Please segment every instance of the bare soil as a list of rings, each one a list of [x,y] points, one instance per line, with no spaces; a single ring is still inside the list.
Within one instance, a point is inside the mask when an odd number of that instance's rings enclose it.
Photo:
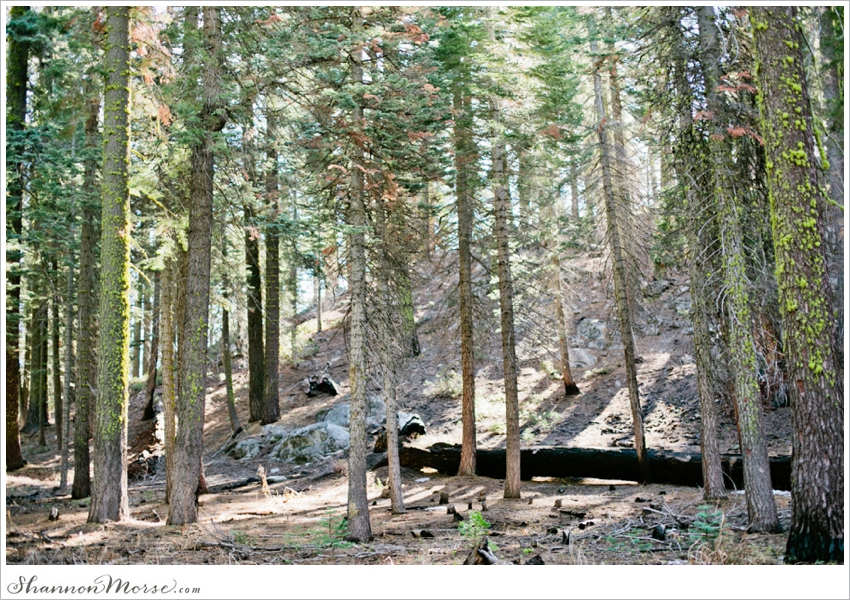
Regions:
[[[344,541],[347,460],[343,453],[309,465],[282,464],[262,455],[252,460],[235,460],[220,451],[230,435],[223,377],[209,372],[205,430],[205,474],[212,493],[200,497],[200,522],[184,528],[165,526],[164,472],[136,468],[130,483],[131,520],[106,526],[86,524],[88,501],[57,495],[59,468],[54,426],[48,430],[48,448],[38,449],[36,436],[22,440],[27,467],[6,476],[7,564],[460,564],[485,532],[501,560],[523,564],[537,556],[544,564],[781,564],[786,534],[747,534],[745,496],[734,492],[726,499],[707,505],[696,488],[614,481],[538,478],[523,483],[522,500],[504,500],[503,481],[480,477],[454,477],[403,469],[406,514],[391,515],[388,500],[381,497],[386,467],[367,474],[374,541],[355,545]],[[596,447],[629,446],[631,427],[622,355],[614,334],[605,348],[592,350],[598,361],[592,368],[573,371],[583,394],[566,398],[551,365],[557,365],[557,338],[553,329],[524,327],[520,319],[520,390],[523,445]],[[658,334],[636,337],[648,447],[690,452],[699,452],[699,410],[687,317],[676,313],[675,302],[686,290],[682,275],[667,274],[671,287],[646,306],[660,321]],[[460,443],[459,351],[449,282],[422,267],[415,292],[422,354],[407,363],[402,384],[401,409],[420,414],[429,432],[412,442],[424,448],[437,441]],[[342,320],[346,306],[344,298],[324,311],[323,321],[333,327],[311,335],[313,353],[281,368],[281,422],[288,430],[315,422],[316,413],[339,400],[327,395],[308,398],[298,383],[330,362],[330,373],[344,394],[349,389]],[[498,330],[483,320],[476,331],[478,437],[481,448],[504,446],[504,418]],[[609,334],[617,329],[603,281],[591,273],[601,270],[600,259],[573,259],[575,295],[569,300],[576,317],[607,319]],[[143,451],[156,455],[160,451],[150,422],[142,422],[143,394],[131,396],[129,437],[131,466]],[[790,453],[790,415],[788,409],[765,405],[765,425],[770,453]],[[719,396],[721,451],[734,453],[738,446],[731,408]],[[236,360],[234,379],[239,417],[247,424],[247,373],[243,361]],[[781,491],[775,496],[783,528],[790,521],[790,497]],[[225,488],[257,476],[260,466],[266,475],[287,478],[265,486],[259,480],[230,490]],[[437,500],[444,489],[463,521],[459,522]],[[315,317],[302,314],[302,330],[315,331]],[[246,425],[246,436],[259,435],[259,424]],[[53,507],[59,509],[58,521],[48,520]]]

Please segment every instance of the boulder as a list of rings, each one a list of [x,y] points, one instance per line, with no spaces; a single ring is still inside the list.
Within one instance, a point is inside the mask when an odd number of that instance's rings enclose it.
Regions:
[[[670,289],[671,285],[669,281],[662,279],[658,279],[647,284],[644,288],[643,292],[645,297],[650,298],[659,296],[669,289]]]
[[[584,318],[578,323],[576,331],[582,337],[588,340],[594,341],[603,339],[606,337],[607,325],[604,320],[594,319],[590,319]]]
[[[596,357],[589,352],[581,348],[570,348],[569,351],[570,363],[571,367],[578,368],[585,368],[592,367],[597,361]]]
[[[284,436],[270,452],[270,456],[278,460],[300,464],[318,461],[335,452],[348,449],[350,440],[348,431],[340,426],[327,422],[321,422],[301,428],[291,432]]]
[[[280,425],[269,424],[263,427],[262,431],[263,443],[266,444],[271,444],[275,443],[287,435],[290,432]]]
[[[681,297],[676,300],[674,306],[675,310],[679,315],[686,316],[690,313],[692,302],[690,295],[686,295]]]
[[[317,421],[322,422],[331,423],[340,427],[348,428],[350,424],[350,402],[346,401],[334,405],[328,412],[320,412],[317,416]],[[385,404],[379,397],[372,395],[367,395],[367,426],[372,426],[386,423],[386,408]],[[342,398],[347,400],[351,398],[347,395]]]
[[[239,460],[252,459],[259,455],[261,447],[260,440],[256,438],[250,438],[241,440],[237,443],[229,450],[228,454],[234,458]]]

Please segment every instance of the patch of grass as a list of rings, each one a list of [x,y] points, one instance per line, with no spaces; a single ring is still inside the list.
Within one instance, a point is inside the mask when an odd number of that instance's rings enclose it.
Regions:
[[[550,378],[554,380],[558,380],[562,379],[562,374],[561,370],[556,367],[550,360],[542,360],[540,364],[540,369],[547,374]]]
[[[439,371],[433,379],[425,383],[423,390],[426,396],[436,398],[457,398],[461,396],[463,387],[462,378],[461,374],[452,369],[443,368]]]
[[[506,433],[506,424],[501,422],[497,422],[492,424],[487,428],[490,432],[496,435],[501,435]]]

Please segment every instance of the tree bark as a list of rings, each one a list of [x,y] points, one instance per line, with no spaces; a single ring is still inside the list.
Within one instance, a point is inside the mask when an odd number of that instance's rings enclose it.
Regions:
[[[502,345],[506,414],[506,449],[507,469],[504,494],[504,498],[521,498],[519,409],[513,304],[513,288],[510,264],[509,239],[510,235],[508,215],[511,211],[507,187],[506,162],[504,141],[502,137],[501,109],[498,97],[493,96],[489,99],[491,124],[495,129],[492,144],[492,181],[494,201],[494,233],[497,243],[497,257],[499,288],[500,320]],[[492,7],[487,7],[487,22],[488,36],[491,42],[495,42]]]
[[[580,218],[579,205],[578,179],[577,172],[577,168],[574,159],[569,164],[569,179],[571,199],[571,213],[573,219],[577,224]]]
[[[744,458],[746,497],[751,531],[777,531],[779,526],[770,478],[767,449],[763,431],[759,389],[756,374],[756,357],[752,334],[753,323],[750,306],[741,221],[741,209],[735,198],[731,159],[733,152],[723,128],[725,108],[716,88],[720,80],[719,46],[713,6],[699,6],[697,10],[699,29],[700,58],[704,77],[708,108],[713,114],[714,131],[710,137],[709,150],[714,169],[713,194],[716,200],[721,235],[723,271],[726,291],[725,306],[728,324],[730,360],[735,381],[738,426]]]
[[[162,395],[164,422],[164,451],[166,467],[166,502],[170,501],[174,469],[174,451],[176,424],[175,420],[176,406],[176,393],[174,347],[175,339],[174,316],[175,288],[176,278],[174,273],[177,261],[175,257],[168,257],[165,261],[162,277],[161,315],[162,376]]]
[[[60,357],[60,345],[59,294],[54,292],[51,298],[51,355],[54,420],[56,425],[57,449],[61,451],[62,444],[63,404]],[[54,284],[58,284],[59,272],[55,257],[51,262]]]
[[[88,522],[101,523],[129,518],[126,466],[128,391],[127,364],[129,348],[129,189],[128,185],[129,141],[129,7],[107,7],[105,54],[104,133],[103,151],[104,159],[102,198],[101,272],[103,278],[98,319],[100,327],[98,351],[98,382],[93,453],[94,468],[91,503],[88,518]]]
[[[186,304],[179,361],[179,396],[177,406],[177,426],[174,459],[174,471],[167,523],[173,526],[197,522],[197,494],[204,488],[202,459],[203,447],[202,439],[205,411],[205,386],[210,280],[213,184],[214,172],[213,135],[224,127],[226,120],[221,104],[220,58],[221,46],[221,25],[218,7],[203,7],[203,42],[205,54],[202,76],[202,104],[199,116],[202,129],[200,139],[192,146],[190,192],[189,225],[187,236],[188,254],[188,272],[186,288]],[[197,29],[197,11],[187,10],[187,30]],[[191,66],[199,57],[191,55]],[[196,19],[191,19],[192,11]]]
[[[557,248],[558,245],[556,241],[553,253],[553,265],[554,269],[553,278],[553,290],[556,313],[560,355],[561,359],[562,376],[565,388],[565,395],[569,396],[574,395],[579,395],[580,391],[571,373],[568,342],[568,323],[565,312],[562,285],[561,266],[560,259]]]
[[[254,209],[250,200],[243,205],[245,228],[245,253],[248,270],[247,291],[247,312],[249,384],[249,422],[259,421],[262,417],[262,409],[265,378],[264,367],[263,313],[262,286],[260,267],[260,235],[257,227]],[[254,134],[253,121],[243,127],[242,143],[244,156],[244,166],[251,187],[254,183],[255,173],[253,154],[253,138]],[[248,101],[249,119],[253,119],[253,109]]]
[[[77,298],[78,310],[78,321],[74,442],[74,479],[72,487],[72,498],[77,499],[89,496],[91,487],[89,440],[94,411],[95,391],[97,372],[96,342],[97,336],[97,322],[95,318],[95,294],[96,282],[94,253],[95,247],[95,224],[97,220],[95,208],[99,203],[92,191],[97,188],[96,181],[97,166],[96,150],[99,145],[98,124],[100,108],[100,96],[91,89],[87,89],[85,132],[87,156],[84,162],[83,188],[87,202],[83,204],[81,228],[79,277]]]
[[[64,370],[63,393],[64,401],[61,408],[62,419],[59,427],[60,420],[57,415],[57,428],[62,430],[59,444],[60,456],[60,478],[59,495],[67,494],[68,480],[68,467],[69,451],[71,388],[73,364],[73,336],[74,316],[73,303],[74,289],[74,260],[73,251],[70,251],[69,258],[66,289],[65,316],[64,357]]]
[[[154,289],[152,307],[150,319],[150,329],[148,351],[146,356],[148,362],[147,369],[146,396],[147,400],[143,415],[143,420],[149,420],[155,418],[154,403],[155,393],[157,378],[157,368],[159,351],[160,323],[161,281],[162,278],[160,270],[154,273]]]
[[[348,539],[358,542],[367,541],[372,537],[366,487],[366,385],[367,381],[365,349],[366,323],[366,281],[365,230],[367,226],[364,199],[363,169],[365,170],[363,149],[356,145],[353,148],[353,155],[346,223],[352,228],[349,234],[350,294],[349,374],[350,388],[350,432],[348,501]],[[351,77],[355,85],[362,84],[361,46],[356,46],[351,55]],[[358,101],[352,113],[353,127],[360,128],[364,117],[362,108]],[[362,28],[362,17],[359,7],[353,7],[353,15],[355,36]]]
[[[266,317],[265,330],[266,334],[265,345],[265,384],[261,424],[267,424],[280,420],[279,391],[280,308],[280,271],[279,232],[276,223],[266,229]],[[267,134],[269,170],[266,177],[266,191],[269,213],[268,217],[273,223],[279,217],[278,160],[276,144],[276,121],[273,113],[270,109],[267,114]]]
[[[679,135],[674,151],[674,165],[684,198],[689,221],[686,227],[686,231],[689,254],[689,269],[692,304],[690,313],[693,327],[694,348],[702,428],[700,432],[704,499],[712,499],[726,497],[717,434],[717,412],[714,400],[714,381],[712,369],[711,340],[708,324],[710,301],[708,283],[708,274],[710,270],[706,257],[711,250],[712,241],[707,231],[707,220],[714,214],[710,209],[711,203],[701,202],[697,195],[699,187],[696,178],[711,170],[706,161],[707,151],[704,147],[704,142],[695,135],[691,110],[693,96],[685,74],[685,57],[677,55],[675,63],[676,86],[680,95],[682,105],[679,117]]]
[[[631,312],[628,294],[625,261],[618,221],[618,210],[614,196],[611,162],[611,153],[607,133],[607,117],[598,62],[593,73],[595,106],[599,122],[597,126],[597,134],[600,146],[604,201],[612,258],[615,298],[621,337],[623,344],[630,404],[635,437],[635,446],[643,483],[651,483],[651,468],[647,455],[643,424],[643,416],[640,401],[636,373],[634,340],[631,323]],[[590,41],[590,48],[592,53],[597,53],[597,45],[595,41]]]
[[[25,424],[21,432],[30,435],[39,432],[42,426],[43,414],[46,410],[47,388],[46,336],[48,307],[46,301],[40,300],[33,309],[32,324],[29,343],[31,350],[29,399]],[[38,297],[41,292],[38,285],[34,283],[33,288],[34,296]]]
[[[140,280],[137,294],[138,310],[133,323],[133,329],[131,346],[132,350],[131,377],[136,379],[140,378],[141,374],[142,338],[142,327],[143,317],[145,310],[145,295],[144,286]]]
[[[470,100],[460,89],[454,92],[453,107],[458,116],[456,120],[454,135],[456,180],[455,185],[458,219],[459,307],[460,315],[462,391],[462,451],[459,475],[474,475],[476,471],[476,451],[477,447],[475,415],[475,379],[474,356],[473,309],[471,278],[471,240],[474,216],[472,205],[470,174],[471,167],[474,162],[474,149],[471,138],[472,117],[470,110]]]
[[[751,17],[755,44],[762,133],[765,145],[776,267],[792,413],[792,520],[786,550],[786,562],[844,562],[844,521],[843,368],[837,356],[836,328],[823,239],[827,198],[818,180],[811,107],[801,47],[805,44],[796,16],[796,7],[753,7]]]
[[[631,449],[535,446],[521,450],[522,478],[530,481],[533,477],[586,478],[634,481],[640,482],[642,477],[635,450]],[[652,466],[655,483],[688,486],[703,486],[700,454],[689,454],[649,449],[648,456]],[[426,449],[403,445],[399,449],[401,466],[417,471],[426,466],[446,475],[453,475],[459,470],[460,446],[438,443]],[[478,476],[504,479],[506,472],[505,449],[479,449],[478,453]],[[771,474],[778,490],[788,490],[791,484],[791,456],[773,456],[770,461]],[[721,455],[722,475],[730,484],[740,488],[743,484],[743,463],[741,455]],[[386,466],[388,462],[384,459],[374,463],[373,470]]]
[[[11,472],[19,469],[27,464],[21,453],[19,419],[21,377],[19,355],[21,306],[20,297],[22,253],[18,250],[7,250],[6,257],[8,271],[7,278],[6,333],[6,396],[5,400],[6,414],[6,471]],[[28,73],[27,69],[30,41],[9,36],[8,43],[6,93],[8,130],[22,136],[25,127]],[[7,244],[13,238],[19,239],[22,233],[23,161],[16,162],[10,158],[14,150],[21,151],[10,143],[7,148],[7,186],[6,190]],[[9,13],[10,21],[23,18],[30,9],[26,6],[12,6]]]

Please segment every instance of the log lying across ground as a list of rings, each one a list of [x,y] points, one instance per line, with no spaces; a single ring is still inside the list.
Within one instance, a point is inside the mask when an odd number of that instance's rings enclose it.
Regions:
[[[614,448],[579,448],[538,446],[521,450],[521,468],[522,478],[528,480],[535,476],[548,477],[565,477],[636,481],[640,481],[640,472],[635,450]],[[676,485],[702,486],[701,455],[649,450],[653,482]],[[430,467],[443,474],[456,475],[460,461],[460,446],[440,443],[425,449],[402,445],[400,449],[400,461],[402,466],[418,470],[424,467]],[[495,478],[505,478],[505,449],[477,450],[477,475]],[[771,456],[770,461],[773,488],[779,490],[790,490],[790,456]],[[722,455],[722,465],[728,488],[743,489],[743,463],[740,455]],[[385,459],[378,462],[373,469],[388,464]]]

